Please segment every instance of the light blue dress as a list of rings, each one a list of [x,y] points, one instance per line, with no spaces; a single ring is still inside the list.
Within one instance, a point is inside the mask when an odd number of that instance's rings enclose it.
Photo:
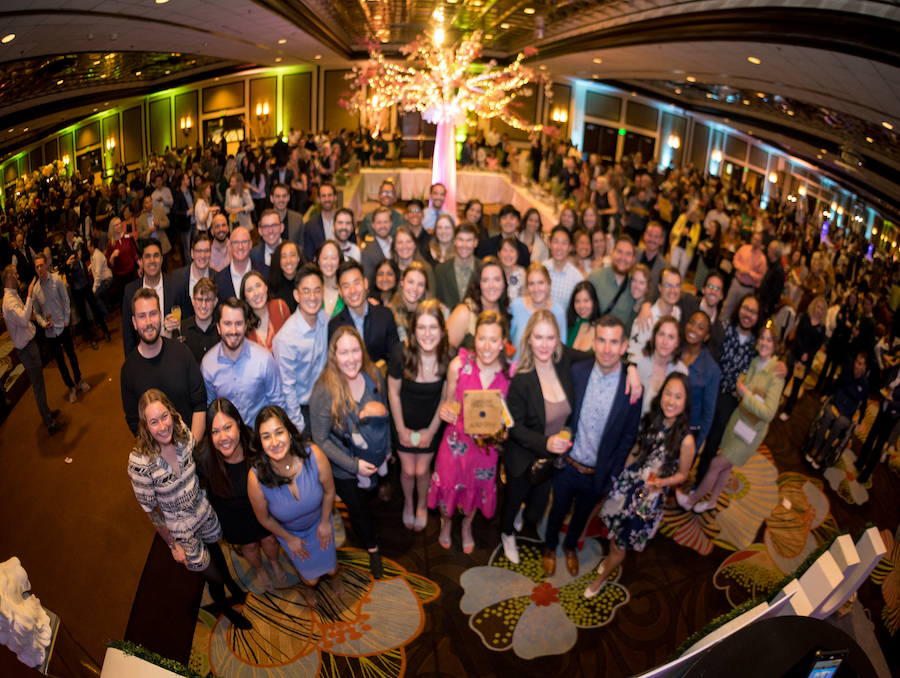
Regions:
[[[520,296],[510,304],[510,314],[511,318],[510,327],[510,338],[516,350],[515,359],[518,360],[521,343],[527,325],[533,313],[526,308],[524,298]],[[567,335],[567,329],[566,314],[565,310],[560,307],[558,303],[553,303],[550,309],[556,319],[559,326],[560,337],[564,340]]]
[[[334,570],[337,565],[334,538],[325,550],[321,549],[316,533],[317,527],[321,520],[323,488],[319,480],[319,473],[314,453],[310,453],[309,457],[304,463],[304,468],[296,478],[299,500],[294,499],[289,484],[272,487],[260,486],[267,501],[270,514],[292,534],[299,537],[306,542],[306,549],[310,555],[308,559],[304,561],[295,556],[281,537],[277,537],[279,541],[303,579],[307,581],[317,578]],[[256,473],[255,467],[251,472]]]

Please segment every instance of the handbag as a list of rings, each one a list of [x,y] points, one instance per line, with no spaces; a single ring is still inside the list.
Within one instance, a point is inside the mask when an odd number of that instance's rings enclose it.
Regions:
[[[537,459],[530,464],[526,470],[525,477],[531,486],[537,486],[550,479],[553,475],[555,467],[554,468],[553,460],[547,457],[543,457]]]

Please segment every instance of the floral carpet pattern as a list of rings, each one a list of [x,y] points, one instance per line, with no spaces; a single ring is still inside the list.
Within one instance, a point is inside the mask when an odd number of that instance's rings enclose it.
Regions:
[[[842,454],[835,464],[824,471],[823,476],[838,496],[849,504],[854,505],[863,505],[869,498],[868,490],[872,488],[873,481],[871,477],[864,483],[859,483],[856,477],[854,464],[857,458],[855,454],[848,447]]]
[[[888,530],[881,530],[880,532],[887,549],[886,554],[870,576],[871,579],[876,585],[880,585],[885,604],[882,611],[882,619],[888,632],[893,636],[900,628],[900,541]]]
[[[709,555],[716,545],[731,551],[738,551],[749,547],[755,539],[759,528],[779,502],[779,492],[777,482],[778,473],[768,448],[763,444],[744,465],[733,469],[730,479],[714,507],[701,514],[686,512],[676,503],[666,504],[661,530],[663,534],[673,538],[679,544],[692,549],[703,555]]]
[[[463,573],[460,583],[465,593],[460,602],[460,610],[469,616],[469,625],[479,636],[486,647],[496,651],[512,650],[519,658],[528,659],[566,653],[576,644],[579,628],[596,628],[611,622],[617,609],[629,601],[628,591],[618,583],[623,571],[619,567],[598,595],[589,601],[583,597],[584,590],[595,578],[597,568],[603,557],[600,545],[595,539],[587,538],[579,554],[580,568],[576,578],[567,572],[561,546],[558,550],[556,573],[551,577],[546,576],[541,563],[543,543],[519,537],[517,544],[521,562],[516,566],[506,558],[501,547],[495,548],[488,565],[470,568]]]
[[[191,667],[203,675],[213,674],[233,678],[284,676],[334,677],[339,676],[377,676],[381,678],[398,678],[404,674],[406,665],[405,646],[422,632],[425,622],[424,604],[434,601],[440,593],[438,586],[426,578],[410,573],[393,561],[383,558],[384,579],[374,580],[368,569],[368,554],[363,550],[342,548],[338,550],[344,589],[343,595],[338,597],[326,581],[317,586],[318,604],[310,605],[306,588],[294,579],[294,585],[272,591],[262,591],[247,573],[253,571],[243,559],[233,555],[231,564],[242,585],[250,591],[242,611],[254,626],[250,631],[237,630],[223,617],[216,619],[202,609],[198,616],[191,654]]]
[[[779,501],[766,519],[766,529],[761,543],[754,543],[725,559],[714,574],[713,583],[717,588],[725,591],[730,605],[736,606],[759,595],[769,593],[784,576],[796,569],[811,552],[838,532],[838,526],[830,511],[830,505],[821,480],[793,472],[780,474],[777,481]]]

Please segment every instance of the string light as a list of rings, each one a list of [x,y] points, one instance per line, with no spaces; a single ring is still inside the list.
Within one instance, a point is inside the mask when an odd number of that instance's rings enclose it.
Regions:
[[[463,121],[468,113],[473,113],[483,119],[497,117],[512,127],[527,131],[535,130],[535,126],[521,119],[510,110],[510,104],[518,96],[530,96],[532,92],[525,87],[531,83],[543,84],[546,96],[552,97],[552,85],[545,73],[537,72],[522,65],[523,59],[536,55],[537,51],[534,47],[525,48],[510,65],[500,69],[495,61],[489,61],[479,74],[469,69],[482,53],[482,30],[474,31],[471,36],[447,49],[442,46],[446,35],[443,25],[444,15],[440,7],[432,15],[432,29],[400,50],[413,65],[407,67],[387,62],[377,43],[371,40],[367,45],[370,58],[367,64],[355,68],[346,76],[351,82],[351,97],[338,102],[352,112],[365,113],[368,120],[377,127],[383,111],[395,105],[404,112],[419,111],[425,120],[434,124],[451,121],[457,124]]]

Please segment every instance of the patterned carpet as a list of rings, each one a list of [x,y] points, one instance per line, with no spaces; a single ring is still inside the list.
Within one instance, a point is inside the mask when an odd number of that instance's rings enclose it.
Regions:
[[[767,592],[819,545],[841,530],[855,535],[869,522],[879,526],[889,553],[858,593],[893,672],[900,670],[900,571],[900,548],[895,534],[900,518],[896,497],[900,491],[896,455],[878,468],[864,488],[849,477],[858,439],[832,470],[817,474],[805,465],[799,453],[819,404],[814,392],[800,401],[789,423],[774,422],[764,446],[734,474],[715,507],[702,514],[687,514],[672,501],[665,508],[663,527],[644,553],[630,554],[601,594],[589,602],[581,596],[608,547],[598,520],[591,520],[579,553],[581,568],[577,577],[567,575],[561,551],[555,576],[547,578],[541,566],[541,529],[527,526],[518,540],[521,563],[513,566],[502,553],[496,521],[475,520],[476,551],[469,555],[461,554],[458,518],[451,550],[437,545],[438,519],[433,512],[425,533],[406,531],[400,522],[401,500],[395,477],[393,499],[387,503],[374,500],[370,507],[378,523],[388,579],[372,581],[365,552],[346,547],[339,549],[347,591],[340,600],[321,584],[318,605],[311,609],[301,586],[263,594],[253,580],[246,562],[234,555],[231,562],[235,574],[252,593],[243,612],[255,623],[252,633],[237,632],[223,619],[214,619],[201,608],[197,621],[190,664],[200,672],[226,676],[527,676],[635,676],[664,662],[681,642],[716,616],[757,595]],[[346,543],[356,541],[351,529]]]

